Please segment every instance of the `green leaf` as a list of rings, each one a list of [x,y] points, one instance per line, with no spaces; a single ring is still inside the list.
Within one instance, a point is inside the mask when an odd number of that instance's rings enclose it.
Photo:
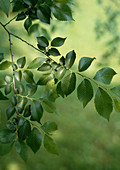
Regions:
[[[4,80],[0,80],[0,88],[6,87],[4,86],[7,84]]]
[[[52,48],[48,50],[48,53],[53,56],[57,56],[61,55],[59,51],[55,48]]]
[[[27,31],[28,31],[29,28],[32,24],[32,20],[29,18],[27,18],[24,23],[24,26]]]
[[[120,102],[116,97],[114,100],[114,106],[116,111],[119,112],[120,112]]]
[[[14,73],[15,75],[15,77],[17,81],[21,81],[22,77],[22,73],[19,69],[19,71]]]
[[[47,60],[44,58],[38,57],[36,58],[29,64],[28,69],[35,69],[41,66],[42,66],[42,64]]]
[[[41,5],[38,10],[37,8],[37,16],[41,21],[45,23],[50,24],[51,11],[49,7],[45,6],[42,7]]]
[[[116,87],[110,89],[111,91],[119,97],[120,97],[120,86],[116,86]]]
[[[53,14],[55,17],[56,18],[59,20],[64,21],[68,21],[73,20],[72,15],[72,13],[70,7],[68,5],[61,3],[56,3],[56,5],[52,7],[51,6],[51,10]]]
[[[5,95],[9,95],[7,94],[11,93],[12,90],[11,85],[9,85],[9,84],[5,86]]]
[[[76,58],[76,54],[74,50],[73,50],[68,53],[67,54],[65,60],[65,65],[69,68],[71,68],[74,63]]]
[[[5,129],[3,130],[1,130],[0,133],[0,142],[4,144],[10,143],[14,141],[16,136],[16,133],[12,132],[11,130]]]
[[[33,129],[30,134],[26,141],[28,146],[31,148],[34,153],[35,153],[39,150],[42,143],[42,136],[40,132],[37,128],[33,128]]]
[[[61,82],[59,82],[56,89],[58,95],[61,95],[64,99],[64,94],[61,87]]]
[[[82,57],[79,62],[78,69],[80,72],[87,70],[95,58],[94,56],[94,58],[86,57]]]
[[[60,65],[65,65],[65,60],[64,56],[62,56],[59,61]]]
[[[16,124],[15,126],[11,120],[8,120],[6,124],[6,126],[9,130],[14,131],[16,130]]]
[[[27,70],[23,71],[23,76],[26,81],[27,82],[31,84],[34,84],[35,83],[33,77],[33,73],[31,71]]]
[[[27,87],[28,95],[30,96],[34,95],[37,90],[37,85],[27,84],[26,87]]]
[[[45,110],[49,113],[56,113],[56,108],[54,104],[54,103],[51,102],[47,100],[43,100],[45,101],[42,101],[42,105]]]
[[[23,20],[27,17],[26,16],[24,12],[22,12],[18,14],[16,20],[17,21]]]
[[[19,68],[24,68],[24,67],[26,63],[26,58],[24,57],[22,57],[17,60],[17,64]]]
[[[37,41],[40,46],[44,47],[48,47],[49,43],[47,39],[45,38],[47,37],[41,36],[39,37],[37,37]]]
[[[15,110],[14,106],[10,106],[6,111],[7,119],[10,119],[14,114],[16,110]]]
[[[7,61],[7,60],[3,62],[0,64],[0,70],[5,70],[9,68],[13,63],[14,62]]]
[[[32,104],[31,109],[31,120],[33,121],[37,121],[39,124],[42,117],[43,113],[43,109],[40,102],[36,101],[35,100]]]
[[[47,71],[51,70],[52,67],[51,66],[49,63],[45,63],[36,70],[41,71]]]
[[[23,116],[24,114],[24,117],[29,117],[31,114],[31,105],[27,105],[25,108],[24,112]]]
[[[11,102],[13,106],[16,106],[17,104],[17,100],[15,95],[14,94],[11,98]]]
[[[45,122],[41,127],[41,129],[45,131],[47,133],[51,133],[57,130],[58,130],[58,128],[55,122],[47,121],[49,122]]]
[[[22,141],[16,140],[16,152],[19,153],[20,157],[26,162],[28,158],[28,150],[26,144]]]
[[[25,91],[25,89],[23,85],[24,84],[19,84],[17,90],[18,88],[18,93],[23,95]]]
[[[51,46],[58,47],[62,46],[64,43],[66,39],[66,38],[57,37],[53,39],[51,43]]]
[[[53,140],[52,138],[47,135],[45,135],[44,138],[44,146],[45,148],[49,153],[56,154],[58,155],[58,151],[57,146]]]
[[[77,95],[78,99],[82,102],[84,108],[87,104],[88,104],[93,97],[93,89],[91,84],[89,80],[85,79],[82,81],[82,84],[81,82],[77,89]]]
[[[117,73],[111,68],[107,67],[100,69],[96,74],[94,78],[96,80],[105,84],[110,84],[112,80],[113,76]]]
[[[6,75],[5,77],[5,81],[8,83],[11,83],[13,81],[11,76]]]
[[[72,93],[75,89],[76,85],[76,77],[75,73],[71,73],[69,74],[65,77],[64,78],[61,83],[61,87],[64,94],[67,96]]]
[[[108,95],[108,93],[101,88],[98,88],[97,92],[95,96],[95,106],[98,113],[105,118],[109,120],[110,116],[111,113],[113,109],[113,105],[111,97]]]
[[[6,96],[5,97],[1,91],[0,92],[0,100],[8,100],[8,98]]]
[[[31,126],[28,120],[27,120],[25,121],[24,121],[23,125],[19,127],[21,128],[18,129],[18,134],[19,140],[24,140],[30,135],[31,131]]]
[[[56,78],[59,80],[61,80],[64,76],[66,73],[66,69],[63,67],[59,67],[56,73]]]
[[[2,53],[0,53],[0,63],[4,58],[4,54]]]
[[[10,144],[0,144],[0,156],[3,156],[9,153],[11,150],[13,146],[13,143],[8,143]]]
[[[18,99],[18,106],[17,104],[18,110],[19,111],[17,112],[22,113],[23,110],[28,101],[28,99],[26,98],[21,98],[20,96],[20,102]]]
[[[25,3],[30,6],[35,6],[38,0],[23,0],[24,2]]]
[[[0,0],[0,8],[8,17],[10,6],[10,0]]]
[[[54,78],[53,75],[54,74],[49,73],[47,74],[45,74],[41,75],[37,83],[37,85],[46,85],[48,81],[52,80]]]
[[[14,72],[17,68],[18,69],[17,65],[15,64],[12,65],[13,70]]]

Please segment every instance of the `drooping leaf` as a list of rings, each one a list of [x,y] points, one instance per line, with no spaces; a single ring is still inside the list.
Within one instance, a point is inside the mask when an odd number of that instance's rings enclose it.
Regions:
[[[59,20],[64,21],[68,21],[73,20],[72,15],[72,13],[70,7],[66,4],[60,3],[56,3],[56,5],[51,7],[51,10],[53,14],[55,17],[56,18]]]
[[[37,86],[38,85],[28,84],[25,86],[27,87],[28,95],[30,96],[34,95],[37,90]]]
[[[17,100],[15,95],[14,94],[11,98],[11,102],[13,106],[16,106],[17,104]]]
[[[17,21],[23,20],[27,17],[26,16],[24,12],[22,12],[18,14],[16,20]]]
[[[42,66],[42,64],[47,60],[44,58],[39,57],[35,58],[28,66],[28,69],[35,69],[41,66]]]
[[[45,122],[41,127],[46,133],[51,133],[57,130],[58,129],[56,123],[55,122],[47,121],[49,122]]]
[[[27,70],[23,71],[23,76],[26,81],[27,82],[31,84],[34,84],[35,83],[33,77],[33,73],[31,71]]]
[[[26,63],[26,58],[24,57],[22,57],[17,60],[17,64],[19,68],[24,68],[24,67]]]
[[[44,146],[45,148],[49,153],[56,154],[58,155],[58,151],[57,146],[53,140],[52,138],[47,135],[45,135],[44,138]]]
[[[31,109],[31,120],[33,121],[37,121],[39,124],[42,117],[43,113],[43,109],[40,102],[36,101],[35,100],[32,104]]]
[[[40,6],[38,10],[37,8],[37,16],[41,21],[45,23],[50,24],[51,11],[49,7],[47,6],[42,6],[44,7]]]
[[[37,83],[37,85],[46,85],[48,81],[52,80],[54,78],[53,75],[54,74],[49,73],[47,74],[45,74],[41,75]]]
[[[30,134],[31,130],[31,126],[28,120],[27,120],[25,121],[24,121],[23,125],[19,127],[21,128],[18,129],[18,134],[19,140],[25,140]]]
[[[27,98],[21,98],[20,96],[20,100],[18,100],[17,108],[19,113],[22,113],[24,109],[24,108],[28,101]]]
[[[24,117],[29,117],[31,114],[31,105],[27,105],[25,108],[24,112],[23,116],[24,114]]]
[[[20,70],[14,73],[15,75],[15,77],[17,81],[21,81],[22,77],[22,72]]]
[[[86,57],[82,57],[79,62],[78,69],[80,72],[87,70],[95,58],[94,56],[94,58]]]
[[[25,162],[27,161],[28,157],[28,150],[26,144],[22,141],[16,140],[16,145],[15,143],[16,147],[16,151]]]
[[[91,84],[89,80],[85,79],[82,81],[82,84],[81,82],[77,89],[77,95],[78,99],[82,102],[84,108],[87,104],[88,104],[93,97],[93,89]]]
[[[5,95],[9,95],[7,94],[11,93],[12,90],[11,85],[8,84],[6,85],[4,91],[5,89]]]
[[[25,91],[25,89],[23,85],[24,84],[19,84],[18,86],[18,90],[19,94],[22,94],[23,95]]]
[[[28,30],[32,24],[32,22],[31,18],[27,18],[24,23],[24,26],[27,31],[28,31]]]
[[[0,63],[4,58],[4,54],[2,53],[0,53]]]
[[[2,130],[0,132],[0,142],[4,144],[10,143],[14,141],[16,136],[16,133],[11,131],[12,130],[6,129]]]
[[[49,63],[45,63],[36,70],[41,71],[50,71],[52,67],[51,66]]]
[[[61,87],[64,94],[67,96],[72,93],[75,89],[76,85],[76,77],[75,73],[71,73],[69,74],[65,77],[64,78],[61,83]]]
[[[98,113],[105,118],[109,120],[110,116],[111,113],[113,109],[113,105],[112,100],[108,93],[101,88],[99,87],[95,96],[95,106]]]
[[[8,17],[10,6],[10,0],[0,0],[0,8]]]
[[[34,153],[35,153],[39,150],[42,143],[42,136],[40,132],[37,128],[33,128],[33,129],[30,134],[26,141],[28,146],[31,148]]]
[[[49,44],[49,43],[46,37],[42,36],[38,37],[37,38],[38,44],[43,47],[47,47]]]
[[[106,67],[104,68],[103,68],[98,71],[97,72],[94,78],[96,80],[105,84],[110,84],[112,80],[113,77],[116,73],[112,68]]]
[[[14,106],[10,106],[6,111],[7,119],[9,119],[14,115],[15,111],[15,110]]]
[[[74,50],[73,50],[68,53],[67,54],[65,60],[65,65],[69,68],[71,68],[74,63],[76,58],[76,54]]]
[[[13,146],[13,143],[8,143],[10,144],[0,144],[0,156],[3,156],[9,153],[11,150]]]
[[[61,82],[59,82],[56,89],[58,95],[62,96],[64,99],[64,92],[62,90],[61,86]]]
[[[120,97],[120,86],[117,86],[110,89],[110,90],[119,97]]]
[[[48,53],[53,56],[59,56],[60,54],[60,53],[56,48],[52,48],[48,50]]]
[[[8,60],[5,61],[1,63],[0,64],[0,70],[5,70],[9,68],[13,63],[14,62],[6,61]]]
[[[49,113],[55,113],[56,112],[56,108],[53,102],[47,101],[49,100],[44,100],[43,102],[42,100],[42,105],[45,110]]]
[[[66,73],[66,69],[63,67],[59,67],[56,73],[56,77],[59,81],[60,80],[64,77]]]
[[[65,65],[65,59],[63,55],[59,60],[60,65]]]
[[[53,39],[51,43],[51,46],[58,47],[62,46],[64,43],[66,39],[66,38],[57,37]]]

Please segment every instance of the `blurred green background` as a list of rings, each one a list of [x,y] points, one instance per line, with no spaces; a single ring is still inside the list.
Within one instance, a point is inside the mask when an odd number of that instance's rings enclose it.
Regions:
[[[115,112],[112,113],[111,118],[109,123],[99,115],[96,111],[94,107],[94,101],[90,102],[87,107],[83,109],[81,104],[78,100],[76,96],[76,91],[71,95],[64,99],[59,98],[56,103],[58,115],[45,113],[42,121],[53,120],[58,124],[59,129],[53,136],[58,146],[59,156],[49,154],[42,146],[39,152],[34,155],[29,149],[29,158],[26,164],[16,153],[14,148],[11,153],[3,157],[0,157],[0,170],[69,170],[120,170],[120,114]],[[96,57],[96,61],[92,65],[85,74],[89,74],[89,76],[93,77],[97,69],[102,68],[97,64],[101,60],[101,56],[106,47],[105,48],[104,42],[110,37],[108,36],[97,42],[94,29],[97,16],[104,19],[105,16],[102,8],[97,4],[97,0],[90,0],[86,1],[82,0],[76,0],[76,6],[73,6],[74,15],[75,22],[68,22],[66,23],[53,21],[52,25],[58,23],[57,28],[51,35],[51,39],[57,36],[67,37],[66,43],[60,50],[64,56],[68,51],[74,49],[77,54],[76,68],[80,57],[86,56],[91,57]],[[13,47],[14,55],[15,59],[16,59],[25,55],[28,59],[28,62],[34,58],[41,55],[32,48],[13,38]],[[36,45],[36,41],[35,37],[38,33],[28,36],[27,32],[25,31],[23,26],[23,22],[15,22],[7,27],[13,32],[22,37],[31,43]],[[6,57],[10,59],[8,38],[7,35],[0,26],[0,52],[4,52]],[[108,65],[114,69],[115,69],[118,74],[113,80],[113,85],[120,83],[119,78],[119,65],[114,57],[107,60]],[[9,104],[9,102],[0,102],[0,115],[1,119],[0,124],[1,129],[4,125],[3,121],[5,118],[5,110]],[[0,18],[5,24],[8,20],[5,21],[3,13],[0,13]],[[46,25],[40,25],[49,31],[50,31],[51,27]],[[5,72],[0,75],[3,80]],[[79,78],[78,81],[79,84]]]

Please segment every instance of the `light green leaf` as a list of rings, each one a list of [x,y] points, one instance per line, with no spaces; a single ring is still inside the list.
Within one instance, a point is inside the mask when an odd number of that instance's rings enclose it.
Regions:
[[[35,69],[41,66],[42,66],[42,64],[47,60],[44,58],[38,57],[36,58],[29,64],[28,69]]]
[[[66,69],[63,67],[59,67],[57,70],[56,74],[55,74],[57,79],[60,80],[63,78],[66,73]]]
[[[114,106],[116,111],[119,112],[120,112],[120,102],[116,97],[114,100]]]
[[[7,61],[7,60],[3,62],[0,64],[0,70],[5,70],[9,68],[13,63],[14,62]]]
[[[65,77],[64,78],[61,83],[61,87],[64,94],[67,96],[72,93],[75,89],[76,85],[76,77],[75,73],[71,73],[69,74]]]
[[[89,80],[85,79],[82,81],[82,84],[81,82],[77,89],[77,95],[78,99],[82,102],[84,108],[87,104],[88,104],[93,97],[93,89],[91,84]]]
[[[57,37],[53,39],[51,43],[51,46],[58,47],[62,46],[64,43],[66,39],[66,38]]]
[[[108,93],[101,88],[99,87],[95,96],[95,106],[98,113],[105,118],[109,120],[110,116],[111,113],[113,109],[113,105],[112,100]]]
[[[86,57],[82,57],[79,62],[78,69],[80,72],[87,70],[95,58],[94,56],[94,58]]]
[[[68,53],[67,54],[65,60],[65,65],[69,68],[71,68],[74,63],[76,58],[76,54],[74,50],[73,50]]]
[[[26,141],[28,146],[31,148],[34,153],[35,153],[39,150],[42,143],[42,136],[40,132],[37,128],[33,128],[33,129],[30,134]]]
[[[44,138],[44,146],[45,148],[49,153],[56,154],[58,155],[58,151],[57,146],[53,140],[52,138],[47,135],[45,135]]]
[[[17,81],[21,81],[22,77],[22,73],[19,69],[19,71],[14,73],[15,75],[15,77]]]
[[[0,0],[0,8],[8,17],[10,6],[10,0]]]
[[[112,80],[113,76],[117,73],[111,68],[107,67],[100,69],[96,74],[94,78],[96,80],[105,84],[110,84]]]

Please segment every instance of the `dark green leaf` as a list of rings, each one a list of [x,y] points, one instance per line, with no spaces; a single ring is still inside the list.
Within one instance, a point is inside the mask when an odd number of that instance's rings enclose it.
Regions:
[[[36,101],[35,100],[32,104],[31,109],[31,120],[36,121],[37,121],[39,124],[42,117],[43,113],[43,109],[40,102]]]
[[[47,133],[51,133],[57,130],[58,129],[56,123],[54,122],[49,121],[45,123],[40,127]]]
[[[4,54],[2,53],[0,53],[0,63],[4,58]]]
[[[12,87],[11,89],[11,84],[10,86],[9,84],[5,86],[5,95],[9,95],[7,94],[11,93]]]
[[[82,81],[82,84],[81,82],[77,89],[77,95],[78,99],[82,102],[84,108],[86,106],[93,97],[93,89],[91,84],[89,80],[85,79]]]
[[[24,26],[27,31],[28,31],[29,28],[32,24],[32,20],[29,18],[27,18],[24,23]]]
[[[49,44],[48,39],[47,41],[46,37],[42,36],[41,37],[37,37],[37,41],[39,45],[43,47],[47,47]]]
[[[45,63],[36,70],[41,71],[47,71],[51,70],[51,65],[49,63]]]
[[[98,113],[105,118],[109,120],[110,116],[111,113],[113,109],[113,105],[111,97],[108,95],[108,93],[101,88],[98,88],[97,92],[95,96],[95,106]]]
[[[64,21],[68,21],[73,20],[72,15],[72,13],[70,7],[68,5],[61,3],[56,3],[56,5],[52,7],[51,6],[51,10],[54,16],[59,20]]]
[[[42,7],[41,5],[38,10],[37,8],[37,16],[41,21],[45,23],[50,24],[50,22],[51,12],[49,7],[45,6]]]
[[[22,57],[17,60],[17,64],[19,68],[24,68],[24,67],[26,63],[26,58],[24,57]]]
[[[35,83],[33,77],[33,73],[31,71],[27,70],[23,71],[23,76],[26,81],[27,82],[31,84],[34,84]]]
[[[9,119],[14,115],[15,111],[15,110],[14,106],[10,106],[6,111],[7,119]]]
[[[25,89],[23,85],[24,84],[19,84],[18,89],[19,94],[22,94],[23,95],[25,91]]]
[[[53,56],[57,56],[61,55],[59,51],[55,48],[52,48],[48,50],[48,53]]]
[[[19,101],[17,106],[18,108],[18,112],[21,113],[22,113],[23,110],[28,101],[27,98],[21,98],[20,96],[20,101]]]
[[[13,70],[14,72],[17,68],[18,69],[17,65],[15,64],[12,65]]]
[[[18,136],[20,140],[25,140],[30,134],[31,130],[31,126],[28,120],[24,121],[24,122],[23,126],[19,126],[21,127],[18,129]]]
[[[13,12],[15,12],[25,9],[25,5],[22,0],[14,0],[12,1],[13,5]]]
[[[8,100],[8,98],[6,96],[5,97],[1,91],[0,92],[0,100]]]
[[[75,61],[76,57],[76,52],[75,54],[74,50],[73,50],[68,53],[67,54],[65,60],[65,65],[69,68],[71,68]]]
[[[37,83],[37,85],[46,85],[48,81],[52,80],[54,78],[53,75],[54,74],[48,74],[50,73],[41,75]]]
[[[79,62],[78,69],[80,72],[87,70],[95,58],[94,56],[94,58],[86,57],[82,57]]]
[[[76,85],[76,77],[75,73],[71,73],[69,74],[65,77],[64,78],[61,83],[61,87],[64,94],[67,96],[72,93],[75,89]]]
[[[5,70],[9,68],[13,63],[14,62],[7,61],[7,60],[3,62],[0,64],[0,70]]]
[[[16,152],[19,153],[20,157],[26,162],[28,157],[28,150],[26,144],[22,141],[16,140]]]
[[[64,56],[62,56],[59,61],[60,63],[60,65],[65,65],[65,60]]]
[[[24,113],[24,117],[29,117],[31,114],[31,105],[27,105],[25,108]]]
[[[11,150],[13,146],[13,143],[8,143],[10,144],[0,144],[0,156],[3,156],[9,153]]]
[[[51,101],[44,100],[42,103],[43,108],[49,113],[55,113],[56,112],[56,108],[54,104],[55,103],[49,102]]]
[[[34,95],[37,89],[37,85],[27,84],[26,87],[27,87],[28,95],[30,96]]]
[[[58,155],[58,151],[57,146],[54,142],[52,138],[47,135],[45,135],[44,138],[44,146],[45,148],[49,153],[56,154]]]
[[[66,39],[66,38],[57,37],[53,39],[51,43],[51,46],[58,47],[62,46],[64,43]]]
[[[59,82],[56,89],[58,95],[61,95],[64,99],[64,94],[61,87],[61,82]]]
[[[37,128],[33,128],[33,130],[32,130],[30,135],[29,136],[26,141],[28,146],[31,148],[34,153],[35,153],[39,150],[42,143],[42,136],[40,132]]]
[[[22,12],[18,14],[16,20],[17,21],[23,20],[27,17],[26,16],[24,12]]]
[[[41,66],[42,66],[42,64],[47,60],[44,58],[38,57],[36,58],[29,64],[28,69],[35,69]]]
[[[14,73],[15,75],[15,77],[17,81],[21,81],[22,77],[22,73],[23,72],[19,71]]]
[[[38,0],[23,0],[24,2],[25,3],[30,6],[35,6]]]
[[[1,130],[0,133],[0,142],[4,144],[10,143],[14,141],[16,136],[16,133],[12,132],[11,130],[5,129],[3,130]]]
[[[14,131],[16,130],[16,124],[15,126],[11,120],[8,120],[6,124],[6,126],[9,130]]]
[[[0,8],[8,17],[10,6],[10,0],[0,0]]]
[[[101,69],[100,69],[96,74],[94,78],[96,80],[105,84],[110,84],[110,82],[111,82],[113,77],[116,73],[112,68],[106,67]]]
[[[56,78],[59,80],[61,80],[64,76],[66,73],[66,69],[63,67],[59,67],[56,73]]]
[[[13,106],[16,106],[17,104],[17,100],[15,95],[11,97],[11,102]]]

